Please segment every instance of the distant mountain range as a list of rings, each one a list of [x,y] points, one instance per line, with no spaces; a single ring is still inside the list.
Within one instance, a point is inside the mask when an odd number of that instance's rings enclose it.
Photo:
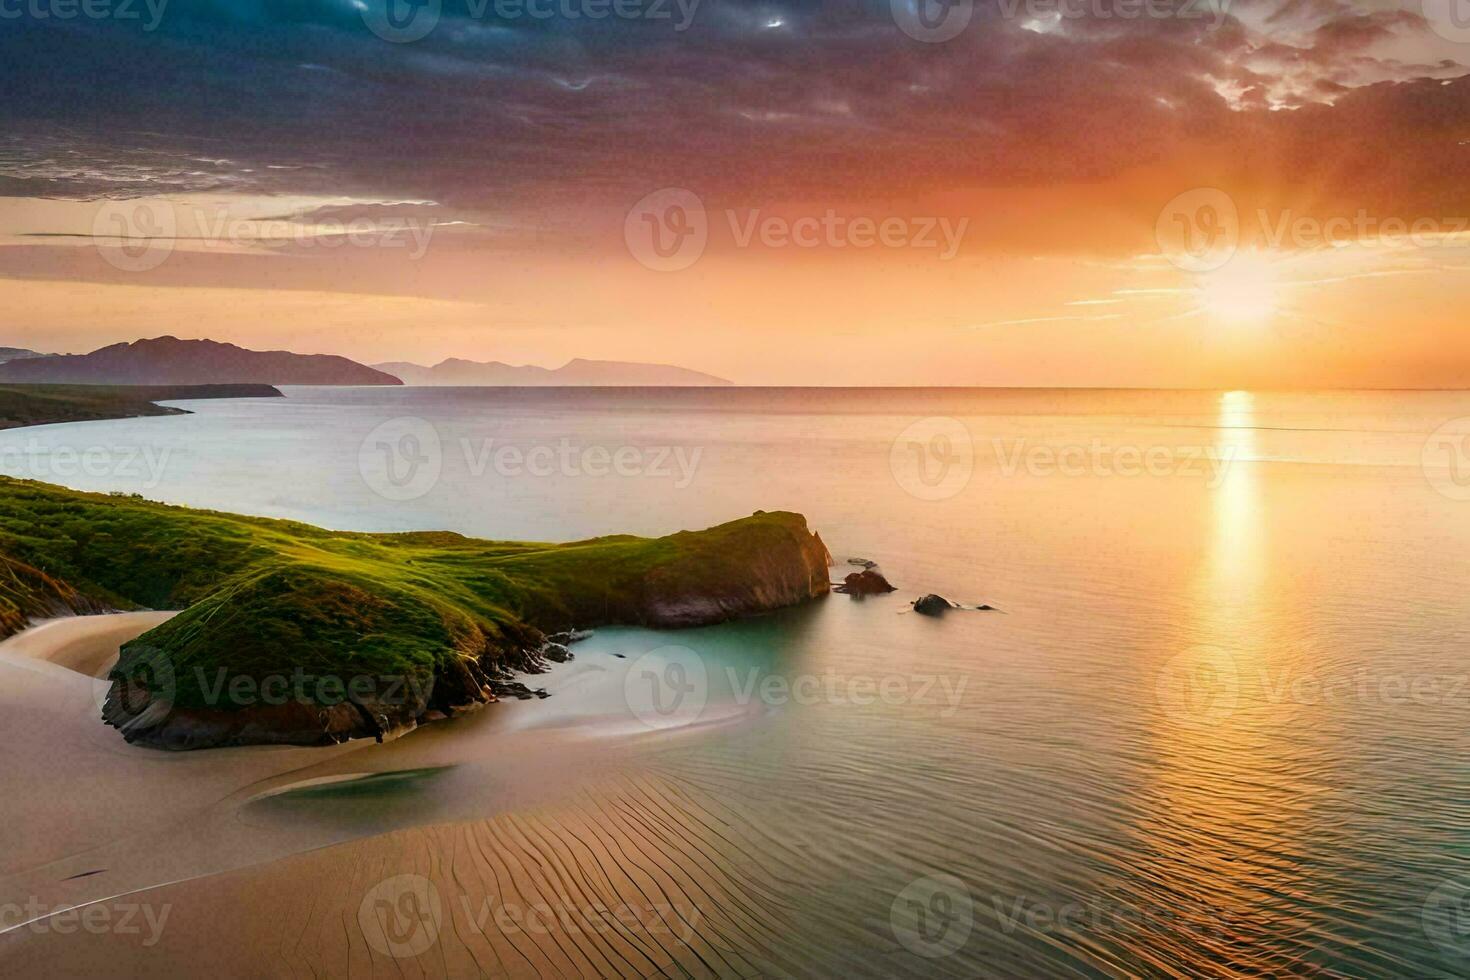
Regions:
[[[0,364],[13,360],[42,357],[47,355],[28,349],[8,347],[0,347]]]
[[[0,361],[0,381],[18,383],[108,384],[117,385],[231,384],[248,383],[279,385],[401,385],[399,378],[335,355],[305,355],[282,351],[254,351],[209,340],[183,340],[169,336],[113,345],[82,355],[44,355],[26,356]]]
[[[431,367],[397,361],[370,367],[337,355],[306,355],[285,351],[257,351],[211,340],[185,340],[166,336],[111,345],[86,354],[44,354],[21,348],[0,347],[0,383],[24,384],[159,385],[253,384],[280,385],[559,386],[726,386],[729,380],[676,366],[628,362],[575,359],[558,369],[450,359]]]
[[[575,359],[560,368],[552,369],[529,365],[519,366],[496,362],[480,362],[451,358],[431,367],[405,362],[392,362],[373,365],[376,369],[398,377],[406,384],[424,386],[629,386],[663,387],[668,386],[726,386],[733,383],[725,379],[677,366],[629,362]]]

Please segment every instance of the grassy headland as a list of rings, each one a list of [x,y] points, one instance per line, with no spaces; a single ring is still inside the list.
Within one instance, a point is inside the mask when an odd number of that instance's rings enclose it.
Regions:
[[[86,611],[86,607],[180,609],[182,614],[123,648],[107,716],[130,737],[173,748],[266,741],[313,742],[376,734],[494,700],[491,682],[516,670],[536,669],[546,632],[612,623],[678,626],[710,623],[802,601],[828,591],[827,551],[797,513],[761,513],[710,529],[653,539],[619,535],[566,544],[483,541],[449,533],[369,534],[334,532],[303,524],[168,506],[134,498],[83,493],[33,482],[0,478],[0,553],[12,584],[0,588],[0,628],[46,609]],[[281,677],[304,677],[284,704],[263,704],[256,694]],[[367,685],[343,700],[340,691],[351,682]]]
[[[72,385],[66,384],[0,384],[0,429],[55,423],[182,414],[184,410],[159,406],[158,401],[210,398],[254,397],[279,397],[282,393],[273,386],[254,384],[167,386]]]

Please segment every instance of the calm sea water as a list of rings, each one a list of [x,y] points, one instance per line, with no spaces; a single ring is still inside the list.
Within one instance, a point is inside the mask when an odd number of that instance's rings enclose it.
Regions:
[[[536,705],[543,721],[620,715],[629,728],[743,718],[658,745],[641,764],[672,796],[630,803],[668,877],[719,926],[701,962],[713,973],[971,976],[1281,975],[1470,975],[1470,557],[1470,471],[1461,469],[1470,394],[804,390],[289,389],[287,399],[188,403],[193,415],[0,432],[0,471],[74,486],[359,530],[450,529],[482,537],[562,541],[615,532],[661,534],[776,508],[803,512],[837,556],[875,559],[901,592],[860,602],[841,596],[767,619],[686,633],[606,630],[580,648],[578,663],[637,671]],[[399,787],[392,796],[392,826],[446,821],[443,787],[420,798]],[[928,591],[998,609],[929,619],[908,612],[907,601]],[[474,820],[477,792],[466,787],[453,821]],[[293,801],[292,819],[329,806]]]

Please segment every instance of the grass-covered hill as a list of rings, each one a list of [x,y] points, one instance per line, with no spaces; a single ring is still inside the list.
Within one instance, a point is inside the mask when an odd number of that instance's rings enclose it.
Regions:
[[[710,529],[650,539],[621,535],[565,544],[482,541],[450,533],[368,534],[333,532],[298,523],[171,507],[134,498],[81,493],[38,483],[0,478],[0,554],[10,582],[0,586],[0,629],[50,611],[89,611],[89,607],[177,609],[183,613],[123,648],[106,717],[130,738],[173,748],[278,741],[313,743],[382,733],[493,700],[492,681],[537,666],[545,632],[614,623],[679,626],[714,622],[799,602],[828,591],[827,551],[797,513],[761,513]],[[283,703],[266,703],[260,692],[278,691],[281,678],[305,678]],[[350,682],[359,685],[355,696],[338,696]]]

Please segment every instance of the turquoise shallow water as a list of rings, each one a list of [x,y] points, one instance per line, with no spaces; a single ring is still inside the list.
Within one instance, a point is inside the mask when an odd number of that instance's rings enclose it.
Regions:
[[[691,736],[657,743],[639,765],[686,797],[640,816],[667,859],[721,885],[690,896],[731,917],[711,972],[872,975],[1470,975],[1470,809],[1469,665],[1470,504],[1462,461],[1466,393],[1231,393],[738,390],[683,391],[290,389],[287,399],[189,403],[194,415],[0,432],[0,471],[77,486],[362,530],[446,528],[484,537],[566,540],[614,532],[661,534],[777,507],[803,512],[837,555],[876,559],[901,592],[859,602],[841,596],[761,620],[684,633],[604,630],[579,648],[583,681],[515,715],[517,725],[595,723],[614,733],[691,726]],[[252,802],[251,818],[336,821],[354,835],[420,823],[471,820],[486,800],[458,758],[441,774]],[[907,600],[929,591],[998,609],[929,619],[907,612]]]

